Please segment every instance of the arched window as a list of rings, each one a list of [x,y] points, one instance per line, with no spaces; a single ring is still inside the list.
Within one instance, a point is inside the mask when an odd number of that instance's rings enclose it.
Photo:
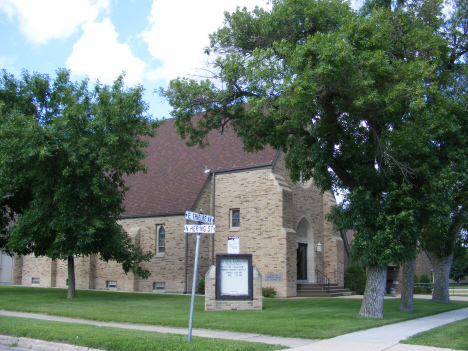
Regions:
[[[162,226],[158,226],[157,235],[157,252],[155,253],[165,253],[165,230],[164,226],[160,225]]]

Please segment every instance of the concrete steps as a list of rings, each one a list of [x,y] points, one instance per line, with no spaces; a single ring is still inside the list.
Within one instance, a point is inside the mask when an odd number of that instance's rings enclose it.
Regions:
[[[297,283],[297,297],[331,297],[344,296],[348,296],[354,293],[348,289],[344,289],[343,287],[340,287],[336,284],[330,284],[330,288],[328,294],[318,283]]]

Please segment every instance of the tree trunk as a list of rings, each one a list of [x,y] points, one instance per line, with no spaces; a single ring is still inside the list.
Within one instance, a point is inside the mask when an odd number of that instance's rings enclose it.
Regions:
[[[415,258],[404,262],[403,265],[403,270],[402,291],[400,305],[400,310],[403,311],[413,312],[413,304],[414,282]]]
[[[453,252],[451,255],[443,257],[438,257],[437,253],[427,252],[429,259],[430,259],[434,274],[434,288],[432,296],[432,300],[438,302],[446,303],[450,303],[449,292],[449,276],[452,262],[453,258]]]
[[[75,276],[74,261],[74,257],[72,256],[68,256],[68,289],[67,298],[74,298],[76,297],[75,292]]]
[[[383,304],[385,292],[387,273],[387,267],[368,266],[366,289],[365,291],[361,309],[359,315],[366,317],[377,318],[383,318]]]

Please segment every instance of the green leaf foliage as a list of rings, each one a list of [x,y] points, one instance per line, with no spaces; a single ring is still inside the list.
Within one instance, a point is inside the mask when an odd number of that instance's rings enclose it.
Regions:
[[[262,288],[262,296],[265,297],[270,298],[274,298],[276,296],[276,292],[275,288],[271,287],[266,287]]]
[[[424,273],[422,273],[419,279],[416,280],[417,276],[415,273],[415,282],[414,293],[417,294],[431,294],[432,290],[431,279],[428,274]]]
[[[454,50],[440,30],[442,24],[441,3],[436,1],[408,2],[392,8],[390,2],[368,3],[368,10],[358,13],[341,1],[307,0],[273,1],[272,10],[256,9],[252,13],[243,8],[225,16],[225,26],[210,36],[210,45],[205,51],[212,59],[214,77],[199,82],[185,78],[173,79],[167,89],[159,91],[174,108],[172,114],[180,136],[187,139],[187,145],[208,145],[207,132],[232,127],[242,140],[247,151],[257,151],[268,145],[286,152],[286,164],[293,180],[313,177],[315,184],[323,190],[343,188],[349,191],[346,202],[329,217],[339,229],[351,229],[357,232],[352,248],[365,265],[384,266],[392,262],[397,264],[414,255],[423,229],[436,228],[428,221],[423,221],[421,214],[429,210],[442,188],[447,190],[459,182],[465,150],[457,154],[455,146],[447,151],[442,144],[449,138],[454,138],[454,145],[461,142],[464,131],[460,129],[460,106],[450,87],[464,79],[464,74],[454,79],[453,70],[460,58],[452,59]],[[458,160],[460,164],[439,189],[437,180],[443,172],[449,173],[448,165]],[[444,208],[443,214],[445,222],[449,212]],[[446,160],[438,162],[445,154]]]
[[[344,281],[344,287],[353,291],[357,294],[360,295],[364,294],[366,283],[367,277],[364,269],[361,265],[355,264],[351,264],[353,265],[348,266],[345,272]]]
[[[138,261],[151,259],[151,255],[134,246],[129,237],[117,222],[124,210],[122,203],[127,188],[124,181],[124,176],[146,170],[141,161],[145,156],[146,136],[153,136],[157,123],[151,121],[142,98],[144,89],[140,86],[128,89],[124,87],[123,76],[119,77],[112,86],[97,84],[91,87],[88,81],[71,82],[69,71],[59,70],[54,81],[48,76],[24,71],[19,79],[3,70],[0,75],[0,209],[3,213],[1,226],[0,247],[22,255],[33,253],[37,256],[46,256],[52,259],[64,259],[70,256],[86,256],[98,253],[103,261],[114,260],[121,263],[125,272],[131,271],[144,277],[150,274],[138,267]]]
[[[205,275],[203,275],[201,279],[198,281],[197,286],[197,290],[196,290],[198,294],[205,294]]]
[[[431,283],[431,280],[428,274],[424,273],[422,273],[420,277],[420,283],[429,284]]]

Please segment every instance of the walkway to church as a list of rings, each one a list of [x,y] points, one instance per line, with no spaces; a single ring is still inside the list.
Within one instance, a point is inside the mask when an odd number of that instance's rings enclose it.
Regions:
[[[435,351],[450,350],[423,346],[400,344],[399,342],[411,336],[449,323],[468,318],[468,308],[462,309],[431,316],[348,334],[325,340],[314,340],[274,337],[254,334],[195,329],[191,332],[193,336],[235,340],[290,346],[292,351],[339,351],[343,350],[354,351]],[[96,321],[19,312],[0,311],[0,315],[55,321],[70,323],[86,324],[98,326],[151,331],[162,333],[183,334],[187,335],[187,329],[106,322],[100,322]],[[91,351],[92,349],[64,344],[53,343],[30,339],[9,337],[0,335],[0,351],[2,345],[10,345],[17,342],[16,350],[27,349],[32,350]],[[451,297],[452,300],[461,300],[468,301],[468,297]],[[350,297],[354,299],[363,297]]]

